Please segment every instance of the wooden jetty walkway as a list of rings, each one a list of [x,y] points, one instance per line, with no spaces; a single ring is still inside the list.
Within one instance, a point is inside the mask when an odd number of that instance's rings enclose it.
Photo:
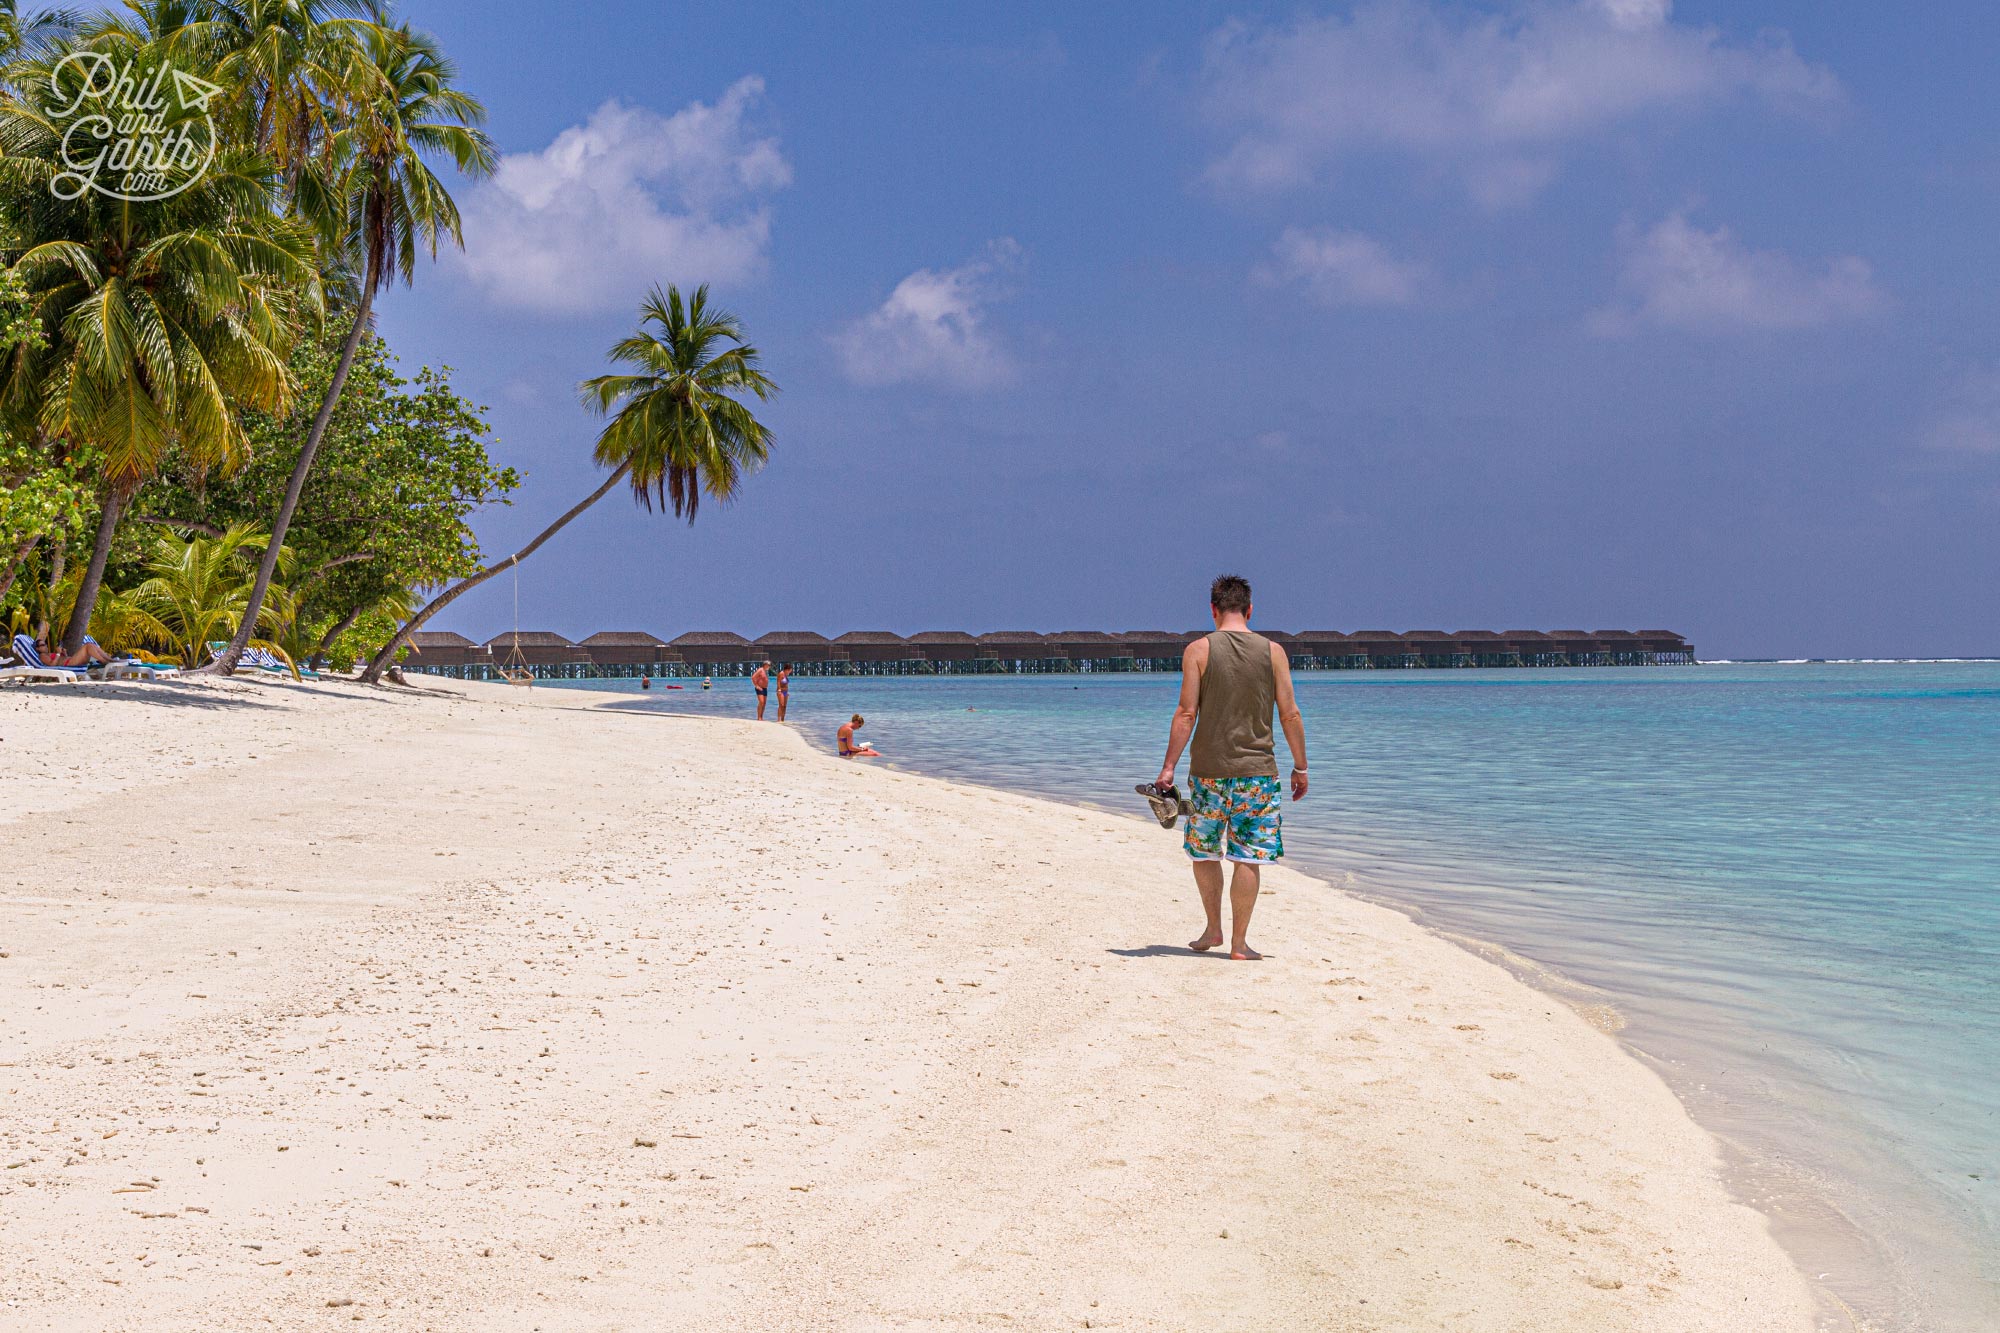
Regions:
[[[453,632],[419,631],[404,669],[469,679],[494,679],[503,667],[522,668],[540,680],[618,677],[696,678],[746,676],[765,660],[791,667],[798,675],[921,675],[986,673],[1141,672],[1177,670],[1185,644],[1209,631],[1182,632],[1000,631],[977,635],[956,631],[930,631],[904,636],[885,631],[851,631],[832,638],[810,631],[773,631],[753,640],[728,631],[692,631],[669,640],[642,631],[606,631],[576,642],[549,631],[507,631],[481,644]],[[1284,646],[1295,670],[1405,669],[1637,666],[1695,663],[1695,650],[1680,633],[1656,630],[1274,632],[1257,631]]]

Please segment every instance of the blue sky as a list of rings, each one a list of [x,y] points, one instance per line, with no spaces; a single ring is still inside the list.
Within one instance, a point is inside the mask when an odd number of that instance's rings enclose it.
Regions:
[[[502,554],[592,488],[594,422],[574,399],[653,281],[702,282],[745,320],[784,394],[765,414],[778,436],[771,464],[731,507],[705,508],[691,529],[611,496],[522,568],[522,625],[580,636],[598,629],[1184,628],[1202,623],[1208,577],[1244,572],[1271,628],[1676,628],[1711,656],[1999,653],[1993,539],[2000,516],[2000,352],[1994,316],[2000,152],[1990,76],[2000,17],[1986,6],[1551,0],[1547,3],[694,5],[421,0],[405,10],[454,54],[508,161],[493,183],[460,185],[468,245],[386,299],[380,323],[406,364],[447,363],[496,425],[496,455],[529,473],[514,507],[478,520],[488,554]],[[452,608],[445,623],[482,639],[512,625],[512,586],[503,580]]]

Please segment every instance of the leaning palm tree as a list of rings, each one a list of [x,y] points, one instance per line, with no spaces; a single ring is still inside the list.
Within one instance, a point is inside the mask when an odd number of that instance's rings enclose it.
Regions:
[[[724,503],[733,498],[744,476],[763,466],[773,437],[741,399],[746,395],[768,401],[778,389],[759,367],[759,352],[745,342],[741,323],[732,313],[710,308],[705,284],[686,301],[676,287],[654,288],[642,306],[641,330],[613,345],[610,360],[635,368],[629,373],[597,376],[579,386],[586,407],[611,417],[595,444],[595,462],[612,470],[595,491],[556,520],[520,550],[449,587],[408,621],[368,663],[361,680],[374,683],[415,630],[464,593],[516,566],[619,483],[628,479],[636,501],[651,510],[656,502],[692,523],[703,492]]]
[[[462,244],[458,206],[425,161],[425,155],[447,155],[465,175],[489,175],[497,161],[490,139],[475,127],[485,118],[480,102],[451,86],[456,71],[429,38],[405,28],[359,27],[373,82],[355,109],[354,122],[334,135],[329,151],[338,167],[329,185],[309,171],[298,194],[299,206],[324,218],[336,256],[359,272],[359,290],[351,324],[331,381],[299,454],[272,527],[273,542],[260,567],[244,625],[214,668],[229,673],[241,656],[275,570],[275,551],[286,535],[364,333],[376,293],[400,276],[406,284],[412,281],[420,252],[435,256],[442,236]]]
[[[122,200],[89,188],[51,188],[73,175],[63,156],[64,125],[56,114],[83,75],[53,50],[8,68],[15,95],[0,103],[0,211],[9,221],[4,254],[25,284],[43,345],[16,347],[0,367],[0,420],[55,447],[91,446],[102,463],[100,523],[62,644],[74,652],[87,632],[112,541],[133,496],[175,450],[194,467],[230,465],[249,445],[234,408],[283,409],[292,388],[284,357],[298,324],[316,310],[320,287],[309,230],[276,212],[272,165],[260,155],[225,147],[175,194],[147,200]],[[152,43],[127,30],[108,30],[93,36],[94,48],[145,70],[160,64],[173,35]]]

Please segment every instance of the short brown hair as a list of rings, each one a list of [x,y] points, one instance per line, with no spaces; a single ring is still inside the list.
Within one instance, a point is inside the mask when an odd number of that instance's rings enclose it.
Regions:
[[[1247,580],[1237,575],[1227,574],[1215,578],[1211,586],[1210,601],[1215,610],[1227,612],[1248,612],[1252,602],[1251,586]]]
[[[851,725],[862,725],[866,722],[862,714],[857,713],[851,716]]]

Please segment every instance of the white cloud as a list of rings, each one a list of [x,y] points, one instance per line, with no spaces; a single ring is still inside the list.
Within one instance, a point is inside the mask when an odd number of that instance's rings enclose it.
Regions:
[[[986,389],[1008,383],[1016,372],[1015,360],[986,324],[986,307],[1005,296],[1001,279],[1018,263],[1021,248],[1009,237],[991,242],[985,256],[946,270],[920,269],[901,280],[882,305],[835,334],[833,340],[849,379],[864,386],[929,381],[960,389]]]
[[[1276,188],[1309,182],[1346,155],[1371,151],[1414,155],[1461,175],[1480,202],[1496,206],[1523,202],[1556,175],[1562,145],[1653,111],[1687,112],[1746,95],[1794,113],[1824,108],[1840,99],[1840,86],[1829,70],[1802,60],[1781,34],[1748,46],[1726,42],[1716,29],[1673,22],[1670,0],[1518,0],[1503,13],[1437,7],[1410,0],[1371,0],[1347,14],[1302,18],[1282,27],[1232,21],[1210,36],[1205,51],[1202,104],[1211,122],[1238,136],[1209,172],[1218,185]]]
[[[1255,270],[1252,278],[1269,285],[1301,284],[1323,303],[1330,305],[1400,306],[1412,303],[1431,282],[1425,266],[1396,259],[1377,241],[1359,232],[1291,227],[1286,229],[1273,245],[1273,259]]]
[[[1725,226],[1706,231],[1690,223],[1684,213],[1675,213],[1643,233],[1629,224],[1620,231],[1622,258],[1616,301],[1592,317],[1595,331],[1616,336],[1643,324],[1706,332],[1805,329],[1860,317],[1877,310],[1884,301],[1869,264],[1857,256],[1842,256],[1812,268],[1781,251],[1748,249]]]
[[[1922,443],[1930,449],[1959,454],[2000,455],[2000,367],[1983,367],[1963,373],[1951,387],[1922,436]]]
[[[735,282],[756,275],[764,265],[770,230],[768,195],[788,184],[792,174],[775,138],[760,135],[752,123],[763,97],[764,81],[752,75],[735,82],[714,105],[695,102],[670,116],[609,100],[584,123],[565,130],[540,152],[507,154],[492,179],[475,187],[464,204],[465,251],[458,261],[463,272],[494,302],[566,314],[635,306],[652,283]]]

